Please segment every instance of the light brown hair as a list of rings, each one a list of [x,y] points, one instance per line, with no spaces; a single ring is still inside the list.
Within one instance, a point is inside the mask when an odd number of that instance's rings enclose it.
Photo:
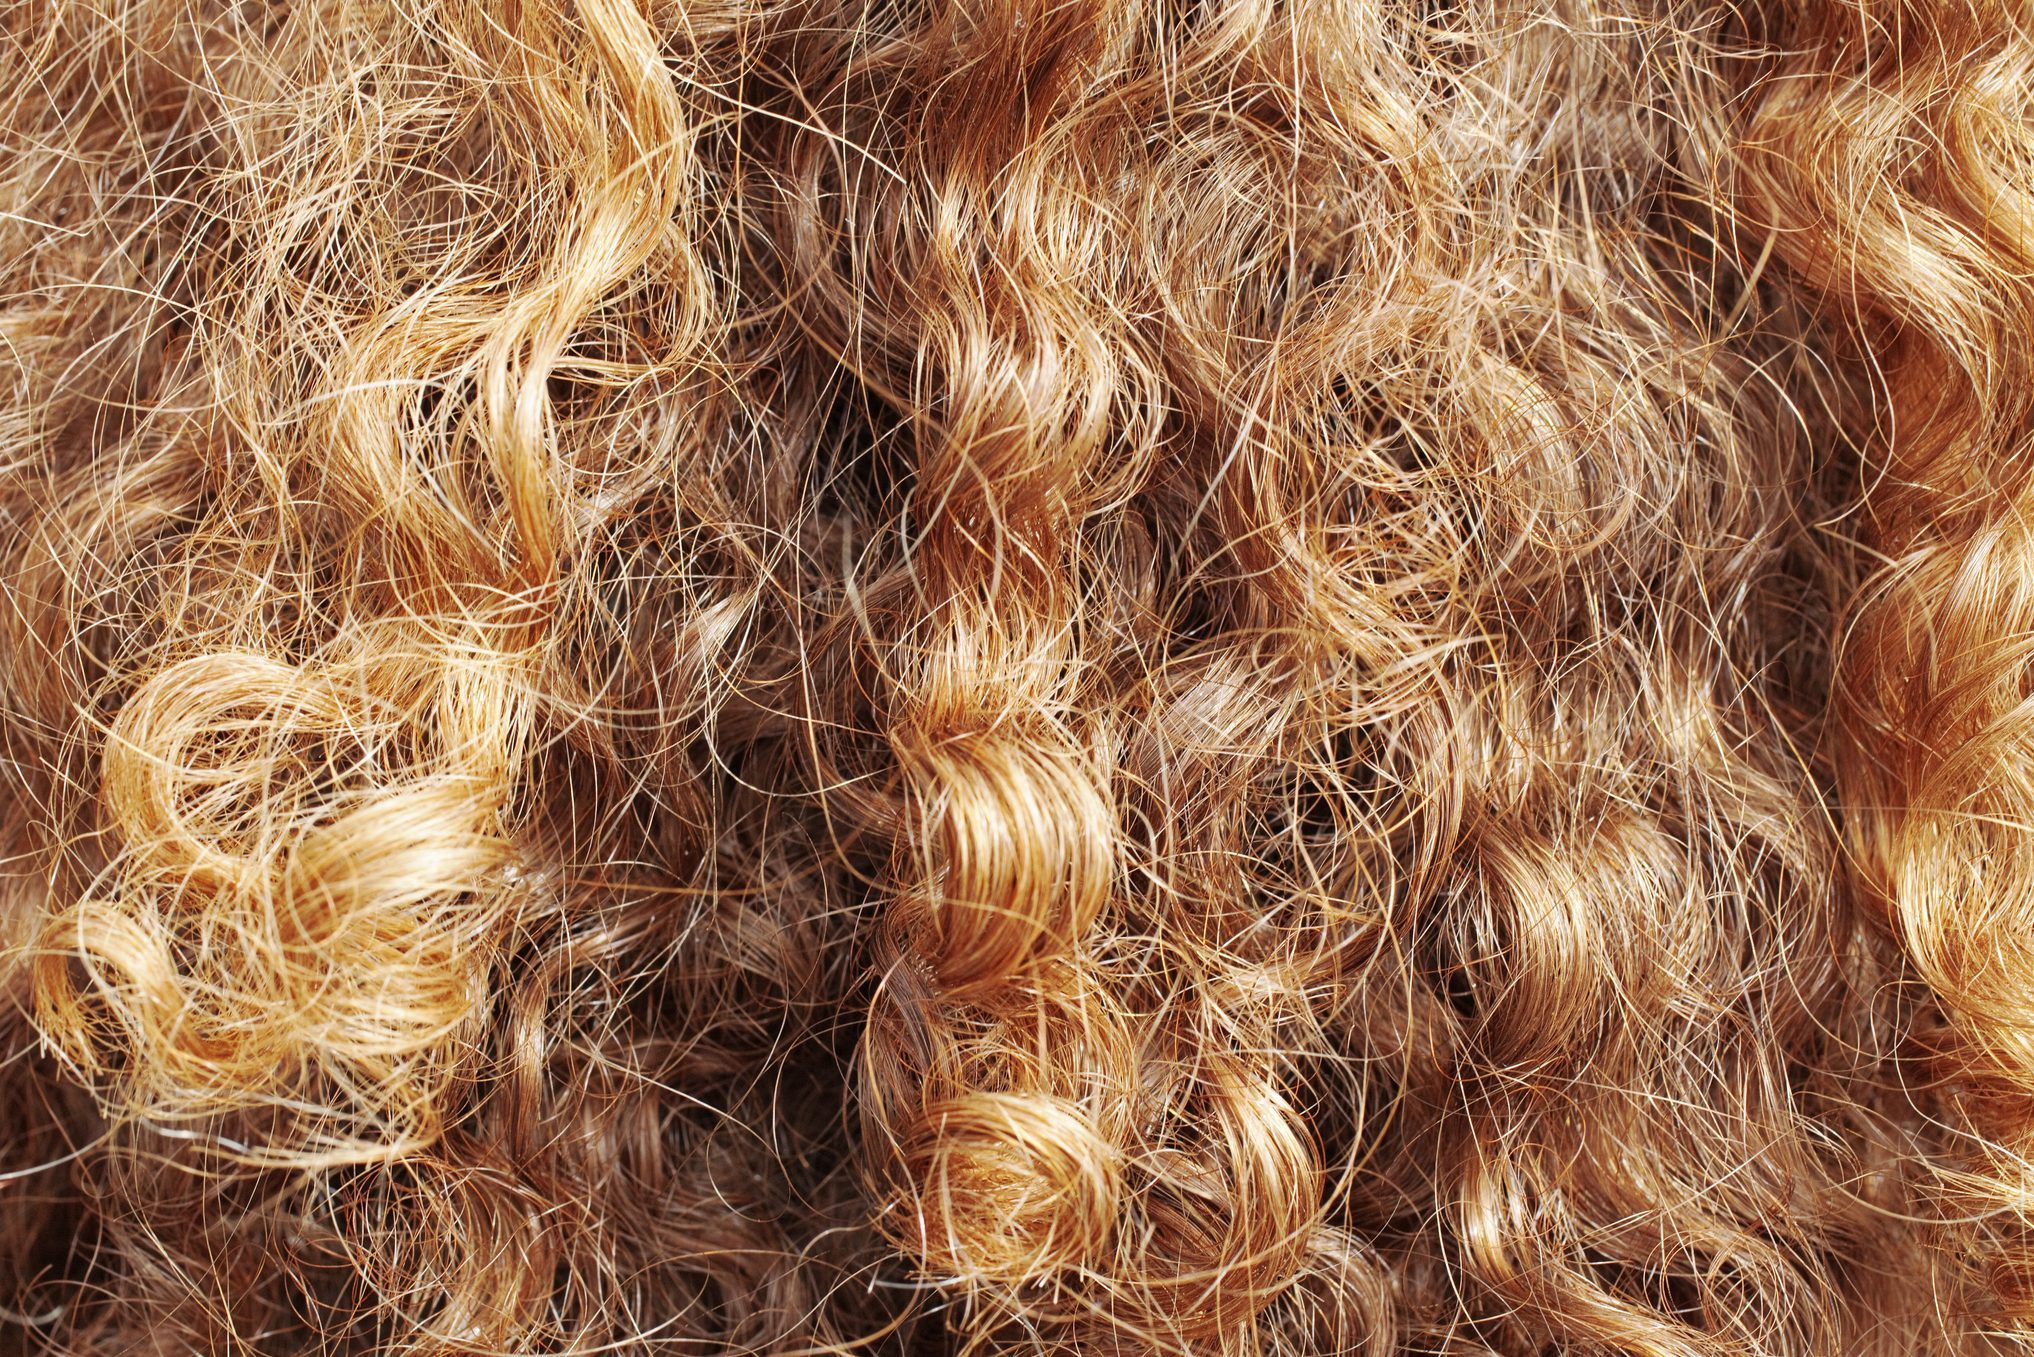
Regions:
[[[66,1354],[1062,1353],[1841,1355],[2026,1351],[2034,1305],[2034,12],[1993,3],[1401,0],[11,0],[0,17],[0,1344]]]

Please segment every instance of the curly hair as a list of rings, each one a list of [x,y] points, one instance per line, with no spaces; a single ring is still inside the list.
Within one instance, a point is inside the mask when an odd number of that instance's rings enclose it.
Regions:
[[[742,1353],[1986,1357],[2034,1351],[2034,10],[2016,0],[199,0],[0,0],[0,1348],[91,1357]]]

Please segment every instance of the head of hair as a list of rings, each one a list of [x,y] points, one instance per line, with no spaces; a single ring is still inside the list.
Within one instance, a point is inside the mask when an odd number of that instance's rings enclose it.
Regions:
[[[1996,1357],[2034,1344],[2034,15],[1995,0],[1347,0],[9,0],[0,30],[0,1345],[67,1354],[1082,1353]]]

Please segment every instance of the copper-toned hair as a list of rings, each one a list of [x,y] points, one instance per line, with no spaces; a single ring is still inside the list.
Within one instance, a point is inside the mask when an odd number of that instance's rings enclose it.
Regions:
[[[2034,20],[2023,0],[552,0],[3,0],[0,43],[0,1350],[110,1357],[734,1353],[1995,1357],[2034,1349]]]

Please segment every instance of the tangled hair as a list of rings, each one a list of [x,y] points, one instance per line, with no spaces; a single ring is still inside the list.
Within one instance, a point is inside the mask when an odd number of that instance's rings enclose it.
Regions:
[[[0,1],[0,1350],[97,1357],[740,1353],[1987,1357],[2034,1351],[2034,9],[2016,0],[99,0]]]

